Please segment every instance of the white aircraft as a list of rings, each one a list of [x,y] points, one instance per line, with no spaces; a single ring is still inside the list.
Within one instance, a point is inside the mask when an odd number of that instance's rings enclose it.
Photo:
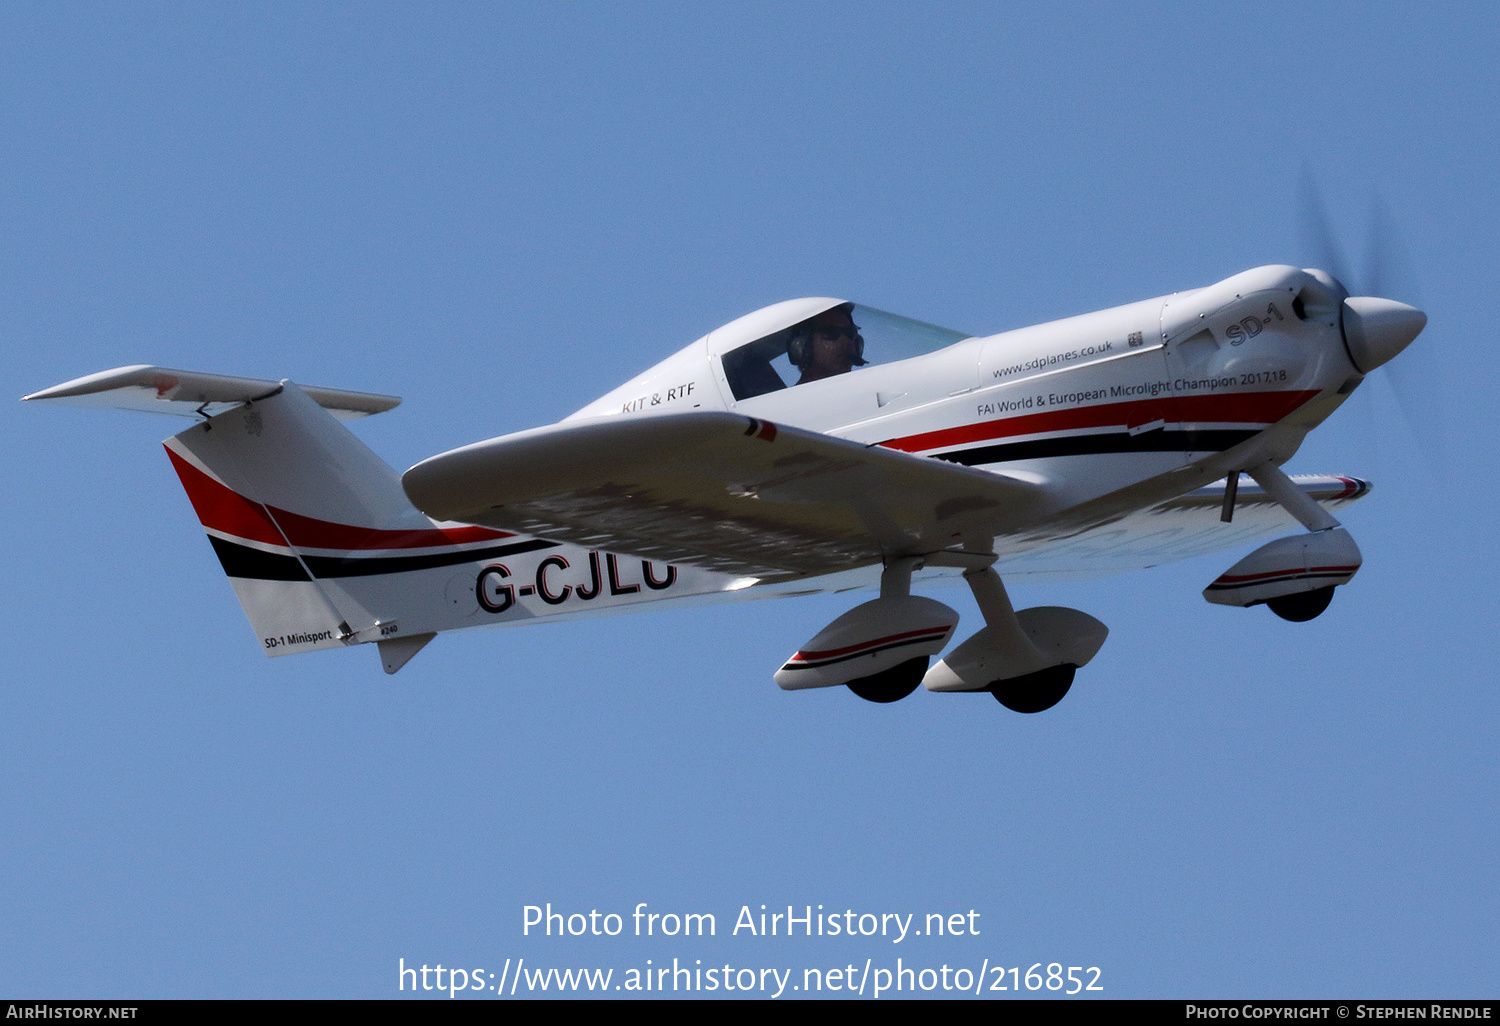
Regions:
[[[1422,311],[1384,298],[1354,297],[1329,273],[1280,265],[1255,268],[1203,288],[991,336],[972,336],[828,297],[791,300],[756,311],[715,330],[557,424],[483,441],[426,459],[400,476],[338,422],[394,408],[395,397],[142,366],[105,371],[38,392],[25,399],[183,414],[199,420],[164,445],[261,644],[270,656],[374,642],[392,674],[440,631],[572,617],[666,602],[878,588],[880,592],[815,633],[773,676],[785,690],[843,685],[867,700],[890,703],[924,685],[933,692],[989,691],[1007,708],[1032,713],[1055,705],[1104,642],[1108,628],[1086,613],[1058,606],[1013,610],[1002,578],[1087,577],[1141,568],[1241,544],[1300,524],[1305,530],[1260,546],[1205,587],[1207,601],[1241,607],[1263,604],[1290,621],[1315,618],[1362,564],[1357,546],[1330,512],[1367,494],[1368,483],[1351,477],[1288,477],[1280,467],[1371,371],[1398,355],[1426,325]],[[912,594],[913,582],[961,575],[973,591],[986,624],[934,666],[960,619],[945,603]]]

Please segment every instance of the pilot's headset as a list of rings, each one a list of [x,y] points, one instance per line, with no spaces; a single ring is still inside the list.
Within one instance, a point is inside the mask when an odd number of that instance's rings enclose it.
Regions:
[[[792,327],[787,346],[787,355],[790,362],[798,368],[805,367],[812,360],[812,334],[813,328],[807,321]],[[853,366],[864,366],[867,362],[863,357],[865,343],[858,326],[854,325],[852,316],[853,304],[843,304],[816,316],[820,317],[832,312],[841,311],[849,315],[849,322],[854,328],[854,340],[855,344]]]

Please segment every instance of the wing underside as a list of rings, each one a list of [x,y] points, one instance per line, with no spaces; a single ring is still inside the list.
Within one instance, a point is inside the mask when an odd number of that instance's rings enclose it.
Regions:
[[[979,470],[726,413],[712,412],[564,424],[499,438],[433,457],[408,471],[402,482],[412,502],[429,515],[772,582],[841,572],[905,555],[999,555],[998,568],[1007,573],[1092,576],[1142,568],[1231,547],[1297,527],[1253,482],[1240,486],[1232,523],[1221,522],[1224,482],[1132,509],[1105,503],[1094,516],[1053,515],[1043,486]],[[1347,477],[1300,477],[1296,482],[1329,509],[1343,506],[1367,494],[1368,483]]]
[[[709,412],[564,425],[500,438],[434,457],[409,470],[402,481],[413,502],[427,514],[488,526],[714,570],[771,580],[824,574],[879,562],[886,558],[974,546],[985,552],[995,534],[1034,518],[1045,494],[1037,486],[986,472],[726,413]]]

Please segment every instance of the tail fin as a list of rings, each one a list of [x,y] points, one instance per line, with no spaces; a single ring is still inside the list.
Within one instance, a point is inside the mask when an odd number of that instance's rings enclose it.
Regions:
[[[282,382],[279,390],[201,422],[166,441],[166,450],[265,651],[272,656],[378,641],[387,672],[395,672],[439,630],[459,626],[443,599],[448,574],[426,572],[549,544],[530,541],[494,544],[513,535],[485,528],[438,524],[415,509],[404,494],[399,475],[294,383]]]

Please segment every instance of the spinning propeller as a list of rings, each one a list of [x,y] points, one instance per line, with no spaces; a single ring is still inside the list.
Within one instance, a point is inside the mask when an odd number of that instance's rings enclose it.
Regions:
[[[1433,465],[1441,469],[1444,447],[1439,402],[1440,388],[1426,362],[1412,358],[1394,360],[1426,326],[1427,316],[1416,307],[1383,296],[1389,290],[1417,302],[1419,296],[1409,264],[1394,231],[1384,203],[1377,198],[1372,205],[1363,274],[1355,278],[1336,239],[1323,200],[1310,174],[1305,171],[1300,186],[1301,223],[1306,246],[1318,266],[1333,276],[1347,293],[1341,305],[1342,326],[1349,353],[1357,368],[1366,375],[1383,365],[1409,430]]]

